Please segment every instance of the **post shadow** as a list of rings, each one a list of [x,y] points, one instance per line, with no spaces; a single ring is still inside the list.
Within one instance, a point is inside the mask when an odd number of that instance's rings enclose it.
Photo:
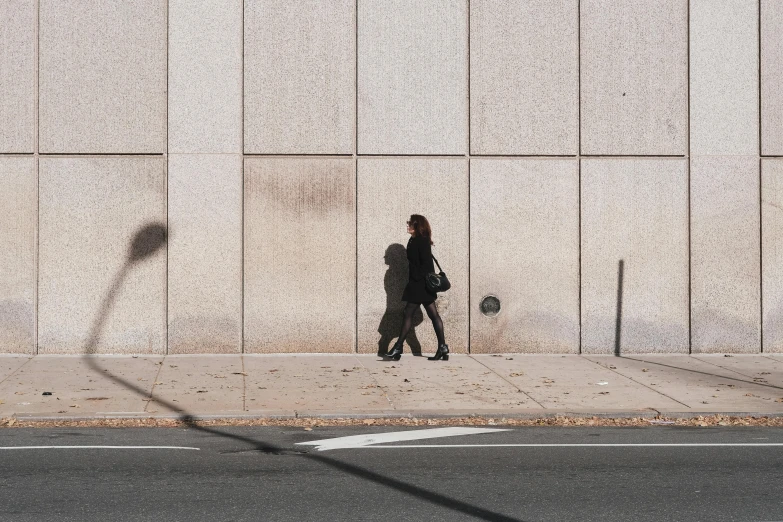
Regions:
[[[621,354],[621,337],[622,315],[623,282],[624,272],[624,260],[620,259],[618,265],[618,275],[617,298],[616,320],[615,337],[615,342],[614,355],[619,357]]]
[[[384,287],[386,294],[386,308],[377,330],[380,335],[377,356],[384,356],[388,351],[393,340],[399,336],[403,321],[404,302],[401,300],[403,292],[408,280],[408,265],[405,246],[396,243],[389,245],[384,256],[384,261],[388,268],[384,276]],[[412,354],[416,356],[422,356],[421,344],[416,335],[416,329],[424,320],[422,311],[420,306],[413,315],[413,326],[406,338]]]
[[[297,454],[303,457],[355,476],[418,498],[447,509],[472,516],[482,520],[497,522],[524,522],[445,495],[440,494],[339,460],[301,450],[289,450],[266,442],[204,426],[200,426],[194,416],[171,402],[150,396],[150,400],[179,414],[179,420],[189,428],[213,435],[227,438],[250,445],[257,451],[267,454]],[[95,354],[104,324],[115,303],[118,292],[132,268],[155,253],[167,243],[168,231],[163,224],[153,223],[145,226],[136,233],[130,247],[127,258],[120,271],[116,274],[108,291],[101,303],[101,307],[91,329],[85,351],[87,355]],[[113,374],[100,366],[95,357],[86,357],[87,365],[96,372],[145,398],[149,394],[137,385]]]

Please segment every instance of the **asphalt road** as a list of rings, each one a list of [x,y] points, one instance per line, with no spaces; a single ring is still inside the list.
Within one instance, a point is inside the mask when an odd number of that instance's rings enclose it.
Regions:
[[[783,430],[768,428],[653,428],[518,428],[502,432],[398,442],[323,451],[295,443],[372,433],[399,432],[406,428],[317,428],[310,432],[297,428],[133,429],[1,429],[0,438],[0,521],[74,520],[156,520],[244,520],[383,520],[576,520],[625,521],[636,520],[783,521]],[[606,446],[602,444],[699,444],[694,446]],[[715,443],[752,444],[748,446],[701,446]],[[96,446],[100,448],[64,449],[59,446]],[[532,444],[536,446],[502,446],[498,444]],[[134,449],[126,446],[155,446]]]

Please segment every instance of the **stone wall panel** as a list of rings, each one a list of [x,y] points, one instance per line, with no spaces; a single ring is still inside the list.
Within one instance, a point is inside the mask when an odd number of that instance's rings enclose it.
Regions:
[[[471,163],[470,226],[471,308],[471,353],[523,352],[528,353],[579,353],[579,196],[578,161],[573,159],[472,159]],[[500,299],[501,309],[497,315],[483,315],[480,308],[482,299],[489,294]]]

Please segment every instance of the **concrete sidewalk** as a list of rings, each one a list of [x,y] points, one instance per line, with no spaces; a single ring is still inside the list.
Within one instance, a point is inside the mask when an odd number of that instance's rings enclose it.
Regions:
[[[645,355],[620,357],[584,355],[453,355],[449,362],[435,362],[406,353],[399,362],[384,361],[373,355],[258,355],[118,356],[0,356],[0,418],[47,419],[170,417],[187,414],[199,417],[432,417],[469,415],[523,417],[543,417],[559,414],[625,416],[687,416],[699,414],[783,415],[783,355]]]

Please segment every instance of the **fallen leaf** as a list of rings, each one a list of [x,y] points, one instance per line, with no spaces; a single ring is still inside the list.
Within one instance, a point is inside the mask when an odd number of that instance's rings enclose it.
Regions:
[[[649,372],[649,369],[645,368],[644,368],[640,371],[645,372]]]
[[[16,419],[12,418],[7,422],[7,424],[8,426],[12,426],[16,423]]]
[[[241,375],[246,376],[249,375],[245,372],[233,372],[232,375]]]
[[[304,431],[311,431],[314,429],[310,427],[306,427],[305,426]]]
[[[405,377],[404,382],[411,382],[406,378]]]
[[[515,372],[510,374],[510,377],[517,377],[522,376],[525,374],[522,372]]]
[[[69,406],[72,408],[79,408],[80,406],[76,404],[74,404]]]
[[[273,369],[269,370],[269,373],[273,373],[278,371],[278,369]]]

